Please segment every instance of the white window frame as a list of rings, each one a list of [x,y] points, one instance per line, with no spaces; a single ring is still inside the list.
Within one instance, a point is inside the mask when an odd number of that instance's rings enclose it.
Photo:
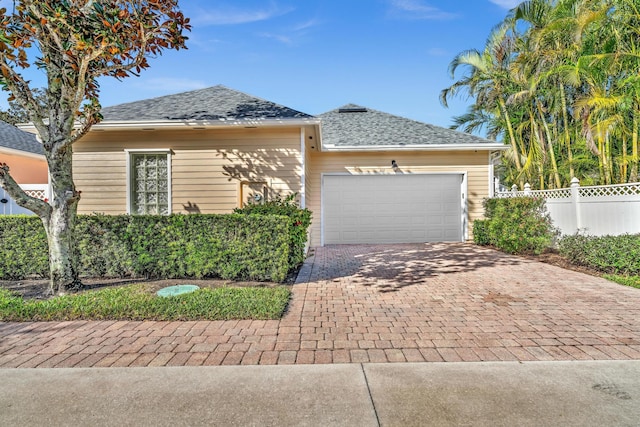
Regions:
[[[168,214],[172,214],[172,165],[171,167],[172,154],[171,149],[124,149],[127,156],[126,163],[126,167],[127,171],[126,176],[127,185],[126,198],[126,208],[127,214],[132,214],[133,211],[132,206],[132,198],[133,192],[132,188],[133,184],[132,180],[134,175],[132,170],[133,166],[132,157],[135,155],[159,155],[163,154],[167,156],[168,192]]]

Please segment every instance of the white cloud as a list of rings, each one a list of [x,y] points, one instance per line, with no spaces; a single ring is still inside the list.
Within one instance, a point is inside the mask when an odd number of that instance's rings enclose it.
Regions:
[[[503,8],[508,9],[512,9],[519,5],[522,1],[523,0],[489,0],[490,2],[495,4]]]
[[[229,25],[242,24],[268,20],[272,18],[292,12],[293,8],[282,8],[272,2],[268,7],[260,9],[249,10],[232,7],[226,7],[213,10],[204,10],[199,12],[193,19],[195,24],[208,25]]]
[[[288,36],[270,33],[260,33],[259,35],[260,37],[273,39],[285,44],[289,45],[293,45],[293,40]]]
[[[200,30],[201,31],[195,30],[189,34],[188,47],[196,47],[204,52],[216,52],[219,48],[231,44],[227,41],[222,39],[212,38],[209,37],[209,34],[204,31]]]
[[[310,19],[283,31],[287,34],[280,34],[268,32],[265,32],[258,34],[260,37],[273,39],[290,46],[297,44],[303,36],[307,34],[309,29],[310,29],[320,24],[316,19]]]
[[[316,19],[311,19],[309,20],[301,23],[297,25],[292,28],[293,31],[302,31],[313,27],[318,25],[319,23]]]
[[[446,12],[440,9],[429,5],[421,0],[389,0],[392,7],[391,14],[396,17],[405,19],[422,20],[443,20],[455,18],[457,16],[452,13]]]

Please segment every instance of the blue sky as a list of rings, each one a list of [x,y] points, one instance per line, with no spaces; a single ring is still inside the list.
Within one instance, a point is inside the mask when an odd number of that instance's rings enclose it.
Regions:
[[[150,61],[151,67],[139,77],[127,78],[121,82],[111,79],[101,81],[101,103],[105,106],[221,84],[311,114],[318,114],[348,103],[353,103],[445,127],[450,125],[452,116],[462,114],[469,102],[462,100],[452,102],[448,110],[439,104],[439,92],[453,82],[448,75],[448,64],[457,53],[470,48],[482,48],[489,33],[519,1],[513,0],[226,0],[181,0],[182,11],[192,19],[193,30],[189,35],[188,50],[172,51]]]

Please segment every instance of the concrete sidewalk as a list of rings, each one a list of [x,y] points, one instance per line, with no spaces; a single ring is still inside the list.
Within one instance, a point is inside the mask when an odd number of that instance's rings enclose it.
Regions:
[[[231,426],[260,425],[275,426],[457,426],[462,425],[485,426],[633,426],[640,420],[640,361],[591,361],[583,362],[356,364],[340,365],[192,367],[81,369],[0,369],[0,412],[3,425],[136,426],[182,425]]]

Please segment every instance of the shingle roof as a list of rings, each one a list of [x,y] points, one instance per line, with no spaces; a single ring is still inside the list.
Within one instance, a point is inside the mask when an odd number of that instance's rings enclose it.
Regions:
[[[319,115],[322,123],[322,129],[323,147],[361,147],[408,146],[475,144],[496,144],[496,142],[473,135],[436,126],[352,104],[349,104],[339,108]]]
[[[10,124],[0,120],[0,147],[2,147],[40,155],[44,154],[42,144],[37,139],[35,135],[21,130]]]
[[[101,109],[105,121],[114,121],[195,120],[238,121],[245,120],[250,121],[272,119],[312,118],[312,116],[275,103],[258,98],[220,85],[208,88],[117,105]]]

